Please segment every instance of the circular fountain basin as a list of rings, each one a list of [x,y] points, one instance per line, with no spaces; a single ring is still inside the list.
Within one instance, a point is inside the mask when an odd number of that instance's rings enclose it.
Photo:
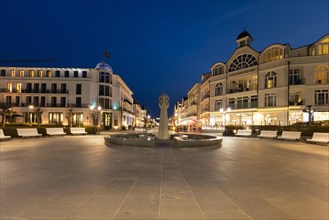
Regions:
[[[177,135],[173,135],[173,139],[174,147],[180,148],[184,148],[203,147],[213,146],[216,147],[221,147],[222,141],[223,139],[220,137],[210,135],[190,134],[179,134]]]
[[[141,147],[154,147],[154,142],[155,144],[154,138],[155,140],[155,135],[150,133],[133,133],[129,134],[125,133],[126,134],[112,134],[104,137],[105,143],[108,144],[112,144],[124,146]]]

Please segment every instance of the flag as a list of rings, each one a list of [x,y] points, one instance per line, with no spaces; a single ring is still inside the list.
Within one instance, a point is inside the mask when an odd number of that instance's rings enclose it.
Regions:
[[[104,57],[106,58],[110,58],[110,53],[106,51],[104,53]]]

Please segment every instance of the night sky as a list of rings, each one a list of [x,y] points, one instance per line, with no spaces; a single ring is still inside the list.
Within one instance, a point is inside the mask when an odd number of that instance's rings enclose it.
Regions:
[[[68,67],[95,68],[98,62],[103,61],[103,54],[105,50],[111,54],[111,58],[106,60],[112,67],[115,73],[121,76],[134,93],[134,97],[141,103],[145,105],[152,117],[158,117],[159,113],[157,102],[159,96],[165,91],[172,101],[168,113],[172,115],[174,103],[182,98],[193,85],[200,80],[202,74],[210,71],[210,67],[217,61],[227,61],[236,48],[236,37],[245,27],[254,39],[252,47],[259,51],[274,43],[288,43],[294,48],[310,44],[329,33],[328,15],[329,1],[204,1],[95,1],[28,1],[0,0],[0,60],[45,59],[55,59],[55,62],[29,63],[0,63],[5,66]]]

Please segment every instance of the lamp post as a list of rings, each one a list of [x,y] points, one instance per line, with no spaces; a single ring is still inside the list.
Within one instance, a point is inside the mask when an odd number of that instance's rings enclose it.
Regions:
[[[35,107],[33,105],[29,105],[27,109],[27,123],[30,123],[31,119],[30,121],[30,114],[29,110],[31,109],[31,110]]]
[[[309,117],[308,118],[309,125],[311,125],[312,120],[313,122],[312,118],[313,114],[314,114],[315,110],[312,106],[313,105],[308,105],[304,108],[303,112],[309,113],[308,114]]]

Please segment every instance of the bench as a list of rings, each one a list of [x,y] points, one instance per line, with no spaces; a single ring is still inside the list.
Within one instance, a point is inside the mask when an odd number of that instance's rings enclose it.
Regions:
[[[277,137],[277,131],[263,130],[262,129],[260,135],[257,135],[257,137],[264,138],[262,137],[269,138],[273,138]]]
[[[42,136],[42,134],[39,134],[37,130],[37,128],[26,128],[22,129],[17,129],[17,133],[19,137],[33,137]]]
[[[87,131],[86,133],[85,128],[81,127],[83,128],[77,127],[73,128],[70,128],[70,133],[73,134],[87,134]]]
[[[329,133],[324,133],[314,132],[312,138],[310,139],[306,139],[306,141],[311,142],[319,143],[323,143],[328,144],[329,142]]]
[[[5,139],[10,139],[11,137],[12,136],[8,136],[4,135],[3,129],[0,129],[0,140]]]
[[[287,131],[283,131],[281,136],[277,138],[280,139],[295,140],[299,140],[301,135],[301,132]]]
[[[252,130],[246,130],[238,129],[237,134],[236,132],[235,136],[249,136],[250,137],[252,133]]]
[[[66,134],[63,130],[63,128],[46,128],[46,131],[47,135],[51,135],[49,136],[56,135],[66,135]]]

